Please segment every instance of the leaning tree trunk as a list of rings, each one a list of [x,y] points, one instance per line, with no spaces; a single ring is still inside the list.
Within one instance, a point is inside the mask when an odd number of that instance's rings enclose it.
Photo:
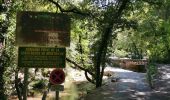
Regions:
[[[101,86],[102,85],[102,81],[101,78],[103,74],[103,69],[102,72],[100,72],[100,68],[102,61],[102,59],[105,59],[106,52],[104,52],[107,48],[109,39],[110,37],[110,35],[112,31],[111,32],[112,28],[113,27],[108,27],[105,32],[103,36],[102,35],[102,40],[100,46],[98,50],[98,52],[96,60],[96,67],[95,65],[96,71],[96,88]],[[113,26],[112,24],[111,26]]]
[[[111,20],[108,21],[108,26],[103,28],[103,34],[101,38],[101,42],[96,56],[96,63],[95,61],[96,65],[95,63],[96,73],[96,88],[101,87],[102,83],[102,77],[104,71],[103,69],[105,68],[102,68],[102,72],[100,72],[100,67],[102,63],[102,61],[105,61],[105,58],[107,51],[108,44],[111,36],[113,27],[116,22],[116,20],[118,20],[121,15],[123,10],[124,10],[126,6],[129,1],[130,0],[122,0],[121,3],[121,4],[116,13],[114,12],[113,11],[111,15],[114,16]],[[106,66],[101,66],[104,67]]]

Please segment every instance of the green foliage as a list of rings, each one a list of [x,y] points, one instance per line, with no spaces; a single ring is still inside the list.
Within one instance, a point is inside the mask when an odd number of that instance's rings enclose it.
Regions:
[[[149,63],[147,67],[147,79],[149,84],[151,88],[154,88],[153,83],[153,81],[156,76],[157,74],[158,76],[158,72],[157,67],[155,64],[151,63]]]
[[[148,70],[150,75],[152,76],[150,77],[155,77],[156,76],[158,72],[156,71],[158,71],[157,68],[156,64],[150,63],[149,63],[147,67]]]
[[[69,49],[68,56],[69,54],[69,58],[75,59],[73,60],[78,62],[77,63],[83,66],[88,68],[90,66],[89,63],[90,62],[91,62],[90,58],[88,57],[92,54],[90,54],[90,49],[89,47],[91,43],[92,45],[92,42],[90,42],[93,36],[93,30],[90,31],[92,32],[89,32],[88,27],[87,28],[89,21],[87,20],[84,20],[80,21],[76,21],[72,22],[72,27],[71,38],[72,40],[71,45]]]
[[[45,89],[47,86],[46,82],[47,83],[49,82],[46,80],[37,80],[33,82],[32,85],[33,89],[42,90],[40,89]]]
[[[115,56],[120,57],[118,58],[122,58],[126,56],[127,54],[127,52],[123,50],[117,50],[117,48],[114,52]]]
[[[157,3],[159,2],[155,3],[159,5],[152,5],[152,6],[147,3],[141,3],[140,1],[136,1],[134,5],[133,6],[133,12],[127,12],[124,17],[128,19],[129,20],[133,20],[137,22],[137,28],[131,29],[129,30],[124,28],[125,32],[118,32],[118,34],[117,41],[114,41],[114,45],[116,42],[116,46],[115,51],[117,51],[118,50],[127,52],[128,56],[130,54],[132,58],[143,58],[143,56],[146,56],[152,60],[152,61],[164,63],[169,63],[170,59],[170,39],[169,32],[170,34],[169,27],[169,17],[168,13],[169,9],[169,1],[164,1],[159,4]],[[154,3],[156,2],[151,2]],[[120,38],[119,36],[120,33]]]
[[[6,49],[6,42],[7,44],[6,39],[7,37],[6,36],[8,32],[9,20],[9,16],[8,11],[9,11],[11,6],[11,2],[6,2],[2,1],[0,5],[1,10],[0,11],[0,73],[1,71],[0,76],[0,95],[1,99],[7,100],[5,99],[8,93],[12,93],[8,90],[12,88],[13,87],[9,85],[5,85],[6,83],[10,83],[11,81],[10,82],[11,78],[7,75],[11,75],[8,73],[7,72],[7,68],[10,64],[10,56]]]
[[[147,48],[149,51],[149,56],[152,61],[158,62],[169,63],[169,40],[169,32],[168,27],[169,19],[167,11],[169,11],[170,10],[166,8],[169,6],[167,2],[169,1],[166,1],[162,2],[162,5],[159,10],[156,8],[152,8],[152,10],[150,10],[150,14],[146,16],[148,16],[148,18],[146,20],[147,24],[148,23],[148,27],[145,27],[145,33],[147,37],[145,40],[146,41],[148,41],[148,45]],[[146,24],[142,24],[145,25],[147,25]]]

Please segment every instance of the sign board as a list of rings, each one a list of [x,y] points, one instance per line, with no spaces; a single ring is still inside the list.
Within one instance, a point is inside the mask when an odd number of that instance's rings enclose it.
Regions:
[[[51,85],[50,89],[52,90],[50,91],[64,91],[64,86],[59,84],[55,85]]]
[[[25,11],[21,11],[23,12],[18,12],[17,15],[16,34],[16,39],[17,45],[22,46],[45,46],[52,47],[56,46],[65,47],[70,45],[70,18],[65,14],[61,14],[46,12],[37,12]]]
[[[66,49],[64,48],[59,48],[47,47],[49,48],[45,47],[19,47],[18,58],[18,66],[21,67],[38,68],[64,68],[65,66]]]
[[[57,69],[53,70],[50,74],[50,83],[55,84],[53,85],[58,84],[62,84],[65,80],[65,74],[63,70],[61,69]]]

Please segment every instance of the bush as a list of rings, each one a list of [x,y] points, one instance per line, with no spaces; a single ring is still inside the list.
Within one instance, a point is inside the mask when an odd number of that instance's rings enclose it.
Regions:
[[[46,80],[38,80],[34,82],[32,86],[34,90],[35,89],[46,89],[44,88],[48,85],[47,84]]]
[[[150,63],[149,65],[148,63],[147,70],[147,79],[151,88],[155,88],[153,86],[153,80],[154,78],[157,74],[158,73],[156,65],[152,63]]]

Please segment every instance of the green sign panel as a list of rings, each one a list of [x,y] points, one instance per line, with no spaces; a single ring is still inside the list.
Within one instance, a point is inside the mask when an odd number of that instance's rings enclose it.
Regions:
[[[37,12],[27,11],[17,12],[16,34],[16,41],[19,46],[48,46],[48,47],[60,46],[65,47],[70,45],[70,18],[65,14],[61,14],[46,12]]]
[[[51,91],[64,91],[64,86],[62,85],[56,84],[58,85],[51,85]]]
[[[19,47],[18,58],[18,66],[21,67],[38,68],[64,68],[65,66],[66,50],[65,48],[55,48],[49,47],[51,48],[43,47]]]

